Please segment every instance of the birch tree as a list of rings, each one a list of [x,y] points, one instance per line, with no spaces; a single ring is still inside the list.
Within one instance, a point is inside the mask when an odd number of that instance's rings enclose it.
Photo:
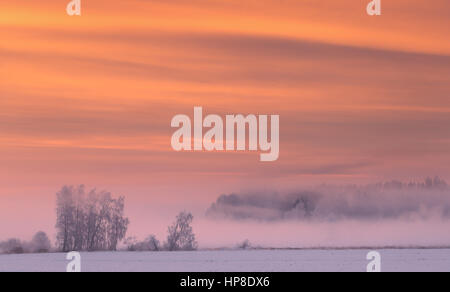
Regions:
[[[181,212],[177,217],[175,222],[168,229],[168,236],[166,246],[169,251],[186,250],[193,250],[197,249],[197,245],[191,224],[193,220],[193,214],[186,212]]]
[[[57,247],[64,252],[86,250],[92,251],[101,250],[116,250],[118,243],[125,237],[129,222],[128,218],[124,217],[124,212],[125,200],[123,196],[115,200],[109,192],[97,192],[95,189],[86,194],[84,186],[72,187],[74,186],[65,186],[57,194]]]

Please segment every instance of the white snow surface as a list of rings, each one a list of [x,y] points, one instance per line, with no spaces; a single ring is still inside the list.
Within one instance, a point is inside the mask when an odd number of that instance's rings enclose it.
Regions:
[[[348,272],[365,272],[369,261],[365,259],[369,250],[356,249],[342,250],[329,250],[245,250],[211,251],[177,252],[103,252],[81,253],[81,266],[83,272],[207,272],[323,272],[327,271]],[[382,271],[388,272],[419,271],[425,272],[438,271],[450,271],[450,249],[383,249],[378,251],[381,255],[381,263]],[[63,253],[46,254],[0,255],[0,272],[65,272],[68,261]]]

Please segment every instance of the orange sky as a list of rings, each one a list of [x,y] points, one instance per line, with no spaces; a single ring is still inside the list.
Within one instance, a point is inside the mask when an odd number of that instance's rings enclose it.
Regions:
[[[83,1],[82,17],[69,17],[65,13],[66,0],[14,1],[0,0],[0,222],[15,220],[17,225],[0,225],[0,235],[28,234],[40,226],[53,228],[54,193],[64,184],[85,184],[106,189],[126,196],[134,231],[142,227],[143,221],[166,212],[164,208],[191,208],[202,211],[221,193],[256,187],[276,188],[323,182],[339,183],[418,178],[436,174],[450,180],[450,40],[448,36],[450,4],[447,0],[426,1],[412,0],[383,1],[383,16],[370,18],[364,11],[369,0],[314,1],[310,0],[171,0]],[[192,114],[193,106],[202,106],[207,113],[280,114],[280,159],[273,163],[261,163],[256,153],[175,153],[170,146],[170,119],[177,114]],[[31,225],[20,221],[18,215],[26,212],[40,218]]]

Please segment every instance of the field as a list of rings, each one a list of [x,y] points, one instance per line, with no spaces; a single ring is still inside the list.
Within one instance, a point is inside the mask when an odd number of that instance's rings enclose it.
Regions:
[[[81,253],[81,263],[82,271],[90,272],[109,271],[140,271],[159,272],[163,271],[176,272],[274,272],[337,271],[342,272],[346,271],[365,272],[368,262],[366,258],[368,250],[355,250],[259,250],[225,251],[170,252],[105,252]],[[450,249],[385,249],[379,251],[382,257],[381,266],[383,271],[391,271],[395,272],[404,271],[450,271]],[[0,255],[0,272],[11,271],[46,271],[65,272],[68,261],[62,253],[44,254]]]

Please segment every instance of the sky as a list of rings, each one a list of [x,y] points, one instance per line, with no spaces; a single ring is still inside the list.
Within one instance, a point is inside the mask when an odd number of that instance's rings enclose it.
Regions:
[[[201,220],[206,209],[222,194],[257,189],[277,190],[321,183],[344,184],[359,184],[396,179],[407,181],[437,175],[450,180],[450,37],[450,3],[446,0],[427,1],[413,0],[382,1],[382,16],[370,17],[365,11],[368,0],[315,1],[311,0],[172,0],[82,1],[82,16],[69,17],[65,11],[68,0],[13,1],[0,0],[0,239],[14,236],[27,238],[40,228],[53,235],[55,216],[55,194],[62,186],[83,184],[125,196],[131,235],[157,234],[162,237],[177,211],[189,209]],[[277,162],[261,163],[256,153],[179,153],[172,150],[169,140],[174,131],[170,126],[171,118],[178,114],[193,115],[194,106],[202,106],[206,114],[280,114],[280,158]],[[210,238],[215,223],[201,221],[202,238]]]

